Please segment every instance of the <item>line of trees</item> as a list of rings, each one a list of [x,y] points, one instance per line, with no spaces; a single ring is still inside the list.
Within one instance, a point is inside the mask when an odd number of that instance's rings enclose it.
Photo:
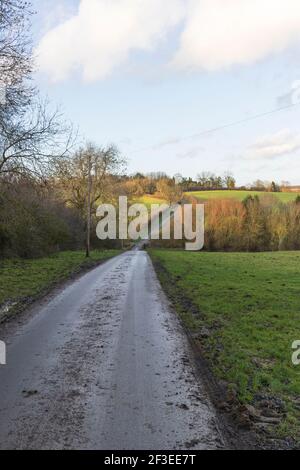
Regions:
[[[175,174],[174,177],[170,177],[161,172],[147,174],[137,173],[128,178],[128,186],[131,186],[132,190],[141,195],[146,193],[149,194],[155,194],[158,190],[158,181],[167,181],[181,189],[182,192],[202,190],[247,190],[265,192],[274,192],[287,191],[290,186],[288,182],[283,182],[279,184],[273,181],[267,181],[257,180],[252,183],[245,186],[237,186],[234,176],[229,171],[222,175],[217,175],[210,172],[202,172],[194,179],[190,177],[184,177],[180,174]]]
[[[0,0],[0,75],[1,79],[0,130],[0,256],[30,256],[42,254],[68,239],[64,210],[60,203],[49,191],[45,183],[56,160],[67,151],[70,141],[69,129],[63,126],[58,112],[49,113],[47,103],[42,101],[32,83],[33,64],[29,31],[32,13],[30,3],[20,0]]]
[[[176,180],[176,178],[171,178],[162,172],[158,172],[145,175],[140,173],[130,176],[124,176],[125,186],[124,188],[127,196],[133,199],[142,196],[146,194],[151,195],[155,195],[171,204],[182,200],[183,196],[183,188]]]
[[[288,250],[300,250],[300,196],[293,202],[285,204],[280,202],[277,197],[270,194],[259,196],[249,196],[242,202],[233,199],[211,200],[205,204],[205,244],[204,249],[208,251],[253,252]],[[167,248],[184,248],[185,241],[173,240],[169,241],[152,241],[152,246],[159,246]]]
[[[209,190],[214,190],[229,189],[231,190],[236,188],[236,181],[234,177],[231,173],[227,172],[223,175],[216,175],[210,172],[202,172],[194,179],[190,177],[184,177],[180,174],[174,175],[174,181],[181,187],[183,191]]]
[[[199,188],[208,189],[235,189],[236,183],[235,179],[232,174],[228,173],[222,176],[218,176],[212,173],[208,172],[203,172],[197,176],[197,184],[201,187]]]
[[[278,199],[270,194],[259,197],[255,196],[249,196],[242,202],[231,200],[215,201],[211,201],[207,204],[206,213],[206,239],[205,246],[207,250],[214,251],[263,251],[296,250],[300,250],[300,197],[294,202],[286,204],[279,202]]]

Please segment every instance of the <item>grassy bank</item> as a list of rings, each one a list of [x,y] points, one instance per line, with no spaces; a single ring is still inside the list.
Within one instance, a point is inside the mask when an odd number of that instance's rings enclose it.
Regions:
[[[253,191],[245,191],[229,190],[231,191],[223,190],[217,190],[215,191],[201,191],[191,192],[185,193],[189,196],[195,197],[201,201],[204,201],[216,199],[234,199],[239,201],[243,201],[246,197],[250,195],[255,196],[272,195],[279,199],[279,201],[285,203],[295,201],[298,194],[293,192],[287,193],[282,192],[278,193],[274,193]]]
[[[20,308],[25,303],[37,297],[48,290],[57,283],[66,279],[71,275],[93,266],[100,262],[110,258],[119,253],[117,250],[105,250],[101,251],[92,251],[90,259],[86,259],[84,251],[73,251],[61,252],[48,257],[28,260],[20,259],[9,259],[0,261],[0,320],[3,315]]]
[[[292,365],[292,342],[300,339],[300,252],[254,253],[191,253],[179,251],[150,250],[150,254],[155,264],[163,286],[173,301],[184,323],[195,335],[203,353],[215,375],[228,384],[228,395],[234,396],[249,412],[249,418],[259,427],[268,431],[271,424],[271,431],[281,437],[292,436],[300,442],[300,366]]]

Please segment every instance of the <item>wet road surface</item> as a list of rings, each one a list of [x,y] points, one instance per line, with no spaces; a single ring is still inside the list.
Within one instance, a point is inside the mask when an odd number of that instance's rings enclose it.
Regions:
[[[171,310],[162,291],[147,253],[142,251],[131,251],[112,259],[79,278],[54,295],[35,306],[28,318],[1,330],[1,338],[7,341],[7,366],[0,366],[0,449],[123,449],[127,450],[150,449],[210,449],[223,448],[224,444],[213,408],[194,368],[193,359],[188,342],[176,316]]]

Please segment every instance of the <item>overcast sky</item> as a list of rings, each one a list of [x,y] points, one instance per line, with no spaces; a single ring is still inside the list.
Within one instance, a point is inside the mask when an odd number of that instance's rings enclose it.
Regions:
[[[35,50],[38,69],[37,80],[42,91],[55,103],[62,105],[68,118],[80,127],[82,135],[99,144],[116,143],[129,161],[129,171],[165,171],[171,175],[179,172],[186,176],[195,176],[202,171],[233,172],[241,185],[259,179],[287,180],[295,184],[300,182],[300,95],[300,0],[33,0],[37,14],[34,20]],[[247,122],[202,135],[203,131],[243,120]],[[254,116],[294,104],[288,109],[251,120]]]

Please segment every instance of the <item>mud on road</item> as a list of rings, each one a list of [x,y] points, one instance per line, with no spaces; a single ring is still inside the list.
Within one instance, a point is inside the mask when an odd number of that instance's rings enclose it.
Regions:
[[[7,365],[0,368],[0,449],[123,449],[127,450],[150,449],[222,449],[228,447],[219,426],[217,417],[201,379],[196,371],[192,352],[184,331],[162,292],[151,262],[146,252],[132,250],[112,259],[77,279],[50,298],[36,304],[21,321],[16,318],[6,326],[2,324],[0,336],[7,342]]]

